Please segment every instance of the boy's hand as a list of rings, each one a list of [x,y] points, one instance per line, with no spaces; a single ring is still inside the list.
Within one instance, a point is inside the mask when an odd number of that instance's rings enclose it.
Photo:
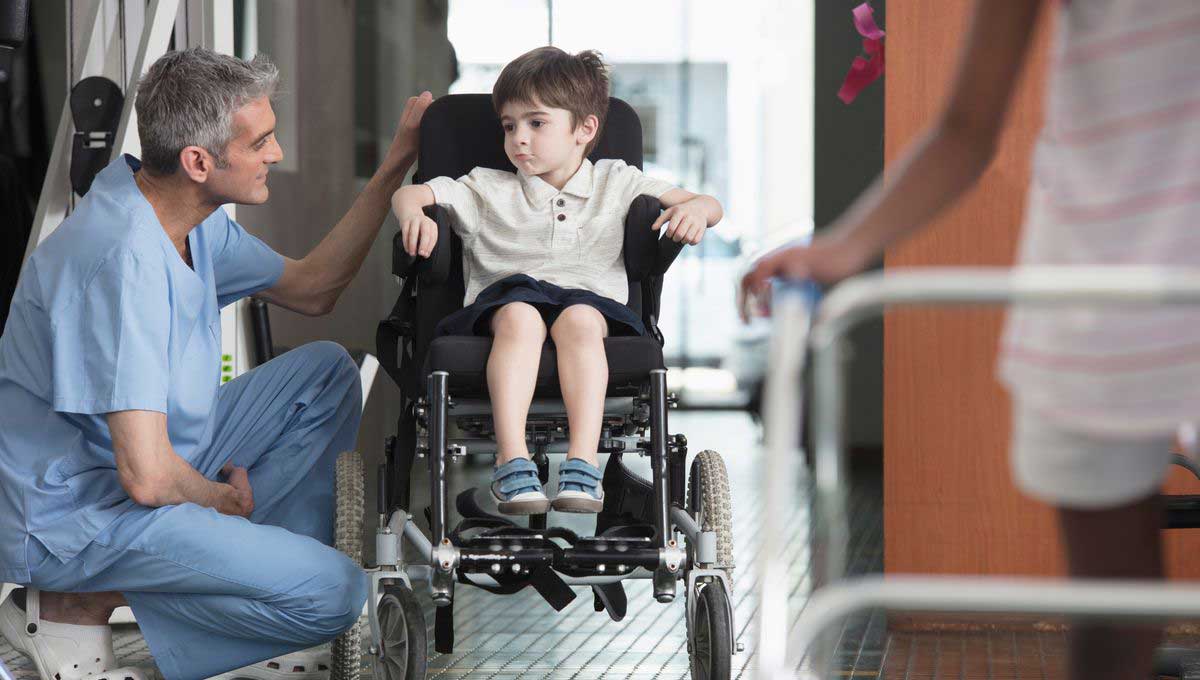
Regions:
[[[436,222],[423,213],[413,213],[400,218],[402,236],[405,252],[411,256],[429,257],[438,239],[438,228]]]
[[[695,245],[700,243],[708,226],[707,219],[707,213],[704,209],[696,200],[692,199],[669,208],[660,214],[657,220],[652,224],[652,230],[658,230],[665,225],[664,237],[674,241]]]

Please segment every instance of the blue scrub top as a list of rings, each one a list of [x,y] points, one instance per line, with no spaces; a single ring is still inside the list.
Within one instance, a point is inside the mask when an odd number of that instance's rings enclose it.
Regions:
[[[21,274],[0,345],[0,581],[27,582],[26,542],[34,538],[59,559],[70,559],[133,503],[119,483],[105,413],[126,410],[148,410],[166,413],[170,441],[178,455],[193,462],[210,442],[220,377],[220,307],[273,285],[283,272],[284,259],[218,209],[188,234],[194,268],[188,268],[133,179],[140,162],[126,155],[103,169],[75,211],[32,253]]]

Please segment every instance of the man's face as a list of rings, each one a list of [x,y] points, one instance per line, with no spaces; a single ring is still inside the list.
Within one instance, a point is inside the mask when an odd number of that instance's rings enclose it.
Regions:
[[[510,101],[503,106],[501,112],[501,123],[504,130],[504,144],[506,155],[517,169],[527,175],[540,175],[552,172],[582,159],[584,149],[591,136],[584,131],[584,126],[572,126],[570,112],[564,109],[548,107],[536,101],[530,103]]]
[[[264,97],[249,102],[236,112],[233,118],[234,137],[228,144],[225,151],[226,168],[215,167],[208,179],[208,188],[227,202],[248,205],[264,204],[270,196],[266,181],[270,166],[282,160],[283,154],[274,134],[276,119],[268,98]]]

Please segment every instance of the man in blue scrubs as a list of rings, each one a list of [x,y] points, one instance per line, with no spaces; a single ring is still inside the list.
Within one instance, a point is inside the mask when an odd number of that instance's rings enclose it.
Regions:
[[[357,368],[341,347],[324,341],[303,346],[220,386],[220,308],[254,292],[281,307],[312,315],[326,314],[355,275],[380,229],[389,201],[415,157],[419,122],[431,96],[412,97],[384,162],[345,216],[305,258],[283,258],[230,219],[220,205],[266,202],[268,169],[282,158],[270,101],[278,71],[262,58],[248,62],[198,49],[166,54],[139,83],[136,104],[142,160],[124,155],[100,173],[74,213],[33,252],[22,273],[0,348],[0,579],[42,589],[36,631],[28,630],[23,602],[10,600],[0,607],[0,633],[35,659],[42,677],[74,677],[111,668],[111,648],[92,652],[81,642],[121,604],[130,604],[165,678],[201,678],[327,641],[356,622],[367,594],[368,581],[359,566],[329,546],[333,538],[333,466],[339,453],[353,448],[362,404]]]

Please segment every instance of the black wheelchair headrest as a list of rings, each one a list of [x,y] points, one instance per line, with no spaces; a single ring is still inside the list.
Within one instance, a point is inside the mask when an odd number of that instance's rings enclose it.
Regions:
[[[0,2],[0,47],[13,48],[20,47],[26,40],[29,23],[30,4],[29,0],[5,0]]]
[[[429,106],[422,119],[418,160],[414,182],[419,183],[441,176],[459,178],[477,167],[484,167],[515,172],[515,168],[506,157],[503,146],[503,131],[498,117],[493,108],[491,94],[461,94],[441,97]],[[607,119],[597,144],[589,155],[589,160],[620,159],[641,170],[643,160],[641,122],[631,106],[619,99],[611,97]]]

